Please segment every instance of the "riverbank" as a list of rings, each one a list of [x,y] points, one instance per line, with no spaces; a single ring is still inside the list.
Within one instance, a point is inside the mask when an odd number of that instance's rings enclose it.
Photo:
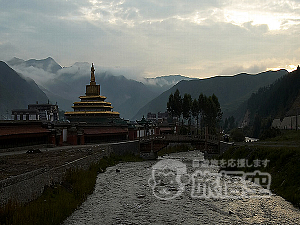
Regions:
[[[225,162],[233,162],[230,166],[226,165],[221,169],[234,171],[253,172],[257,170],[271,175],[271,181],[270,190],[274,193],[282,197],[300,209],[300,136],[300,132],[294,131],[282,131],[281,135],[274,138],[263,141],[250,143],[240,143],[231,148],[218,157],[218,160],[225,160]],[[166,148],[159,152],[159,156],[176,152],[183,152],[191,150],[188,145],[177,145],[171,148]],[[236,162],[241,159],[248,164],[245,166],[241,166]]]
[[[13,177],[36,170],[46,167],[49,168],[54,168],[90,155],[95,151],[94,146],[73,146],[68,146],[53,148],[49,148],[39,149],[39,151],[35,153],[25,153],[28,151],[17,151],[2,153],[0,153],[0,180],[2,180]]]
[[[271,183],[270,190],[274,193],[281,196],[299,209],[300,205],[300,149],[299,145],[275,144],[269,145],[265,142],[262,144],[256,143],[255,145],[249,146],[235,146],[230,149],[221,155],[218,159],[227,162],[230,160],[235,164],[226,165],[225,170],[237,171],[252,172],[257,170],[271,174]],[[241,166],[237,164],[238,160],[245,160],[248,164],[248,166]],[[266,165],[263,165],[262,162],[266,162]]]
[[[244,184],[235,178],[226,176],[221,180],[225,182],[218,185],[210,183],[215,180],[214,171],[218,173],[218,168],[204,163],[203,153],[199,151],[188,151],[169,155],[158,160],[128,163],[121,163],[115,166],[107,168],[107,171],[98,175],[94,192],[87,199],[63,224],[68,225],[103,224],[137,224],[141,225],[158,224],[184,224],[188,225],[193,224],[300,224],[300,211],[281,197],[273,194],[268,197],[258,191],[264,189],[252,183],[247,183],[248,192],[244,194],[256,193],[259,196],[253,197],[241,196],[236,198],[228,196],[218,197],[206,197],[201,194],[208,193],[202,188],[215,188],[224,190],[225,186],[236,187],[236,191],[244,189]],[[212,174],[206,173],[205,177],[195,177],[195,182],[185,182],[187,177],[182,177],[182,179],[177,179],[167,173],[165,177],[157,169],[162,159],[176,159],[180,166],[186,165],[186,172],[190,175],[199,172],[211,171]],[[198,166],[192,163],[196,158],[200,161]],[[171,197],[170,193],[175,198],[164,198]],[[180,188],[183,183],[185,188]],[[117,168],[120,172],[116,173]],[[180,170],[180,174],[184,171]],[[230,192],[233,194],[237,192]]]
[[[111,166],[123,161],[135,161],[141,159],[131,156],[118,157],[114,156],[110,158],[105,157],[101,162],[94,164],[87,170],[70,170],[67,175],[64,181],[58,184],[48,186],[41,197],[23,207],[12,202],[0,210],[0,224],[59,224],[74,211],[79,208],[82,208],[81,203],[91,196],[98,194],[99,202],[95,206],[101,203],[104,207],[112,201],[120,202],[120,215],[126,214],[128,217],[127,221],[136,220],[132,215],[138,216],[137,213],[141,213],[140,219],[144,219],[149,218],[147,208],[155,212],[151,216],[152,221],[155,222],[155,214],[162,216],[166,211],[161,212],[156,210],[158,203],[163,210],[170,203],[170,212],[174,218],[170,220],[163,217],[163,220],[175,222],[177,214],[172,214],[172,203],[168,201],[163,204],[152,196],[147,183],[153,162],[144,162],[137,168],[133,168],[129,165],[121,163],[118,167],[110,167]],[[201,218],[208,217],[209,221],[223,221],[224,218],[229,221],[246,221],[251,217],[253,221],[259,221],[259,216],[265,218],[264,211],[272,211],[272,213],[268,213],[267,217],[274,221],[283,221],[275,216],[280,214],[278,210],[271,207],[279,201],[280,209],[289,209],[285,214],[285,218],[289,218],[288,215],[295,210],[285,203],[281,203],[280,197],[276,195],[275,200],[257,200],[253,199],[239,200],[235,203],[225,200],[207,200],[207,201],[192,199],[186,195],[187,200],[178,199],[183,205],[190,204],[191,210],[185,207],[186,215],[188,218],[189,213],[199,210],[198,204],[205,208],[200,212]],[[265,151],[257,147],[241,146],[231,149],[223,155],[223,159],[236,159],[243,158],[251,160],[256,159],[269,159],[270,162],[266,168],[255,168],[264,171],[269,171],[272,167],[274,172],[279,171],[281,174],[285,172],[291,173],[295,170],[299,170],[297,166],[292,171],[285,168],[281,168],[285,162],[292,160],[291,165],[286,165],[289,168],[300,163],[296,159],[300,158],[294,146],[290,146],[291,150],[275,148],[279,150],[274,150],[268,149]],[[113,192],[106,195],[103,187],[112,188],[110,183],[104,183],[114,181],[116,186]],[[286,177],[285,181],[279,180],[278,182],[284,191],[287,186],[285,182],[289,183],[292,177]],[[166,153],[185,150],[190,150],[189,147],[184,148],[176,146],[179,149],[168,149]],[[109,174],[107,174],[107,180],[101,180],[102,175],[106,167],[109,167]],[[104,209],[114,218],[115,214],[111,212],[116,209],[113,204],[110,209]],[[271,184],[271,190],[291,202],[288,198],[277,192]],[[201,221],[196,214],[190,220],[194,222]],[[98,183],[101,179],[100,191],[98,190],[96,180],[98,174]],[[183,211],[178,201],[176,206],[179,211]],[[299,174],[294,175],[294,183],[298,180]],[[149,207],[147,201],[151,201],[155,207]],[[135,185],[136,193],[128,185]],[[248,210],[253,210],[253,216],[247,214]],[[212,215],[205,215],[207,209]],[[116,198],[117,190],[121,199]],[[289,193],[295,192],[291,186]],[[228,214],[228,212],[233,212],[234,216]],[[253,209],[253,204],[256,205],[257,209]],[[187,186],[187,193],[191,187]],[[266,206],[262,207],[267,204],[269,208],[265,209]],[[125,182],[123,185],[117,182]],[[294,187],[300,187],[296,183]],[[123,190],[119,193],[118,188]],[[138,205],[143,207],[134,208]],[[216,213],[219,217],[214,218]],[[140,172],[146,169],[147,172]],[[272,174],[272,184],[274,178]],[[124,190],[123,189],[128,186],[128,189]],[[126,204],[121,202],[126,200]],[[142,213],[147,211],[147,215]],[[263,221],[269,221],[267,218]],[[132,184],[128,181],[131,179]],[[215,209],[210,212],[211,208]],[[284,150],[285,154],[281,154]],[[132,205],[132,209],[128,206]],[[218,212],[222,212],[220,216]]]
[[[124,155],[122,156],[112,155],[109,157],[104,157],[98,162],[90,166],[88,170],[80,169],[69,169],[67,172],[65,177],[62,182],[46,186],[42,195],[35,200],[23,205],[17,202],[10,201],[10,202],[0,209],[0,224],[42,224],[47,225],[60,224],[86,200],[87,196],[93,192],[96,181],[97,175],[105,171],[107,167],[115,165],[120,162],[142,161],[139,157],[132,155]]]

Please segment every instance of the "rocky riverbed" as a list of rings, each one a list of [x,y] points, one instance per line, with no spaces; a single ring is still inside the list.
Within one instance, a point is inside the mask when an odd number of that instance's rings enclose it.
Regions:
[[[151,161],[127,163],[121,163],[113,167],[109,167],[106,172],[98,175],[96,186],[93,194],[88,197],[87,201],[64,222],[65,225],[77,224],[300,224],[300,211],[291,204],[279,196],[274,195],[254,183],[244,181],[237,177],[218,175],[219,168],[203,164],[204,159],[201,152],[194,151],[173,154],[155,161]]]

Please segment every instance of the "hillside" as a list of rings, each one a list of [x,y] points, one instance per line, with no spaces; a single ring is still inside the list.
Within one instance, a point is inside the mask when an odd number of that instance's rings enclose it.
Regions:
[[[80,96],[85,94],[85,87],[90,81],[90,70],[91,64],[84,62],[78,62],[70,67],[65,67],[63,68],[52,59],[49,56],[47,59],[37,60],[33,59],[26,61],[16,58],[9,61],[8,62],[13,68],[25,78],[33,79],[46,94],[52,102],[57,102],[60,109],[67,111],[73,111],[72,106],[74,101],[78,101]],[[126,119],[129,119],[135,115],[138,109],[154,98],[157,94],[150,90],[142,83],[134,80],[128,79],[121,75],[117,76],[100,68],[95,65],[96,69],[96,81],[101,87],[101,95],[107,96],[107,101],[112,103],[114,110],[120,112],[120,116]]]
[[[299,110],[300,86],[300,69],[298,69],[289,73],[278,80],[268,87],[261,88],[255,93],[251,96],[247,102],[247,109],[250,113],[250,121],[254,121],[253,120],[256,114],[257,115],[262,118],[268,118],[266,117],[275,118],[282,118],[288,115],[295,115],[298,108]]]
[[[145,85],[140,82],[128,79],[123,76],[115,76],[107,72],[100,73],[96,71],[95,76],[97,84],[100,84],[100,89],[101,95],[107,97],[107,101],[112,103],[114,110],[120,112],[120,115],[122,118],[129,119],[136,113],[138,109],[155,97],[155,93],[151,92]],[[79,100],[78,97],[85,94],[85,85],[89,83],[90,79],[89,69],[84,76],[79,76],[75,73],[63,73],[56,79],[49,83],[48,88],[52,92],[64,97],[70,101],[70,105],[62,105],[63,108],[64,106],[67,110],[71,110],[72,103]]]
[[[152,112],[165,111],[169,95],[178,88],[181,93],[190,93],[193,98],[197,98],[201,92],[208,96],[215,94],[219,99],[224,114],[223,118],[233,115],[236,117],[241,117],[246,107],[246,103],[242,110],[238,107],[244,102],[256,91],[261,87],[269,85],[288,72],[284,70],[273,72],[266,72],[255,75],[243,74],[232,76],[219,76],[206,79],[195,79],[178,75],[163,76],[154,78],[147,78],[142,82],[144,83],[129,79],[119,74],[113,73],[95,65],[96,69],[96,82],[101,85],[101,95],[107,96],[107,101],[111,102],[114,107],[114,110],[120,112],[121,116],[126,119],[139,119],[144,115],[146,116],[148,112]],[[27,80],[34,80],[42,91],[47,95],[50,101],[58,103],[60,109],[67,111],[72,111],[72,106],[74,101],[79,101],[78,97],[85,94],[85,85],[89,83],[90,75],[90,63],[78,62],[70,67],[62,67],[51,58],[38,60],[34,59],[25,61],[17,58],[8,61],[15,71]]]
[[[28,104],[32,104],[38,101],[41,103],[46,103],[48,99],[45,93],[42,92],[33,80],[26,80],[17,73],[4,62],[0,60],[0,119],[6,119],[7,115],[10,119],[11,111],[12,109],[27,108]]]
[[[179,90],[181,94],[187,93],[191,94],[192,98],[198,98],[199,94],[202,93],[208,96],[215,94],[218,98],[221,105],[222,110],[223,114],[223,119],[229,116],[238,109],[240,105],[244,102],[250,97],[252,93],[256,92],[260,88],[269,85],[279,78],[288,73],[286,70],[281,70],[279,71],[271,71],[260,73],[255,75],[245,74],[245,73],[232,76],[218,76],[206,79],[195,80],[185,81],[185,80],[180,82],[154,99],[143,107],[139,111],[134,118],[140,118],[144,115],[146,116],[148,112],[156,113],[159,111],[165,111],[169,95],[177,89]]]

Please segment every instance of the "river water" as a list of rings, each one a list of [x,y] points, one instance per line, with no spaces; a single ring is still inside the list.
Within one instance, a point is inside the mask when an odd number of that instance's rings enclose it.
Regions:
[[[272,194],[265,189],[251,182],[246,182],[238,177],[219,175],[218,168],[205,164],[202,153],[196,151],[173,154],[155,161],[123,163],[107,168],[106,172],[98,175],[94,192],[64,223],[65,225],[78,224],[200,224],[300,224],[300,211],[279,196]]]

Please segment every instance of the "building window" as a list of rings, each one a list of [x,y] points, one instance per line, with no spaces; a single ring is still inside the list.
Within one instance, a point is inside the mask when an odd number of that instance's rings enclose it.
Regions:
[[[29,115],[29,120],[36,120],[36,118],[37,120],[36,115]]]

